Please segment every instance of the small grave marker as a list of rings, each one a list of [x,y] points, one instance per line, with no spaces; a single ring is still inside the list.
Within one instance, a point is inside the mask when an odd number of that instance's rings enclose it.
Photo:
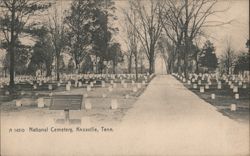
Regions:
[[[238,87],[236,85],[233,89],[233,92],[236,93],[238,92]]]
[[[236,111],[237,107],[236,104],[231,104],[230,107],[231,112],[232,111]]]
[[[193,88],[196,89],[197,89],[197,84],[193,84]]]
[[[213,94],[215,93],[211,94],[211,99],[215,99],[215,94]]]
[[[86,99],[85,102],[85,109],[87,110],[91,110],[92,109],[92,105],[89,99]]]
[[[89,84],[87,87],[87,92],[90,92],[91,90],[91,86]]]
[[[239,99],[239,94],[237,94],[239,93],[235,94],[235,99]]]
[[[52,90],[52,85],[50,83],[48,86],[49,91],[50,90]]]
[[[204,87],[200,87],[200,92],[203,93],[204,93]]]
[[[17,107],[21,107],[22,105],[22,103],[21,98],[20,100],[16,100],[16,105]]]
[[[133,92],[137,92],[137,88],[135,87],[133,87]]]
[[[44,101],[44,99],[42,98],[38,98],[37,101],[37,105],[39,108],[43,108],[45,104]]]
[[[71,85],[70,84],[66,84],[66,91],[70,91]]]
[[[118,108],[118,104],[117,99],[112,99],[111,102],[111,109],[114,110]]]

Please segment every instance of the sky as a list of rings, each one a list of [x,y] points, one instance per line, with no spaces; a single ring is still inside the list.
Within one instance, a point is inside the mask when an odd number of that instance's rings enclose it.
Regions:
[[[218,27],[207,28],[205,31],[208,36],[207,40],[208,39],[214,43],[216,50],[217,56],[220,56],[225,48],[227,41],[231,41],[230,42],[233,48],[236,52],[243,51],[247,51],[245,44],[249,36],[249,0],[219,0],[219,3],[217,3],[216,8],[221,9],[229,8],[224,12],[219,13],[215,16],[211,17],[207,20],[217,20],[226,22],[232,20],[230,24]],[[124,25],[124,16],[122,10],[128,6],[128,0],[115,0],[117,10],[116,13],[118,20],[115,24],[120,30],[115,39],[122,44],[123,50],[126,50],[126,46],[124,43],[124,33],[123,29]],[[62,12],[70,7],[71,0],[59,0],[59,4],[56,9]],[[3,51],[0,51],[0,59],[3,58]]]

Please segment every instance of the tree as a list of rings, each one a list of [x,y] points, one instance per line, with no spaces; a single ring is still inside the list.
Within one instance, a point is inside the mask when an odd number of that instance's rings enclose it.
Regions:
[[[208,20],[209,17],[219,12],[222,12],[226,10],[216,10],[215,7],[218,1],[216,0],[203,0],[193,1],[187,0],[181,1],[169,0],[165,0],[163,5],[163,9],[161,13],[161,22],[163,23],[163,27],[167,36],[172,40],[176,47],[175,52],[174,50],[174,55],[178,61],[177,66],[183,65],[178,72],[183,72],[187,77],[188,71],[188,63],[189,57],[193,55],[192,52],[192,47],[194,40],[198,37],[205,35],[204,28],[209,27],[225,25],[230,23],[231,21],[224,22],[220,21]],[[185,62],[182,65],[181,62]]]
[[[139,25],[135,25],[134,20],[130,17],[128,12],[124,11],[126,17],[129,22],[134,28],[136,31],[138,35],[139,40],[145,52],[149,62],[149,70],[150,74],[154,73],[155,55],[155,51],[157,43],[162,31],[162,24],[160,20],[161,5],[161,1],[153,1],[155,0],[142,1],[138,0],[132,1],[133,0],[129,1],[131,8],[138,16],[137,20]],[[146,8],[143,3],[145,3],[148,2],[149,4],[149,8]]]
[[[209,71],[213,71],[217,68],[218,62],[215,52],[215,48],[213,44],[214,43],[212,43],[208,40],[207,40],[204,45],[199,58],[199,65],[200,63],[201,67],[203,67],[207,68]]]
[[[15,73],[18,74],[23,74],[25,73],[27,69],[27,65],[30,59],[31,55],[31,47],[26,45],[22,45],[20,41],[17,41],[16,49],[16,53],[15,66],[16,64]],[[5,55],[4,62],[3,66],[4,66],[5,73],[6,75],[6,71],[10,69],[10,54],[7,50],[7,53]],[[3,48],[6,49],[7,47],[7,42],[3,43]]]
[[[221,65],[224,70],[225,70],[227,74],[232,74],[233,72],[233,68],[235,64],[236,60],[236,55],[234,50],[231,45],[231,42],[228,40],[227,39],[226,47],[220,60]]]
[[[91,38],[90,29],[92,29],[92,24],[94,20],[93,13],[93,9],[95,9],[96,1],[90,1],[74,0],[71,5],[70,9],[66,13],[65,22],[67,26],[68,31],[67,32],[67,44],[68,44],[70,48],[70,52],[75,62],[76,68],[78,71],[80,67],[80,65],[86,56],[88,55],[89,47],[91,44]]]
[[[138,27],[138,22],[137,20],[138,16],[133,5],[130,5],[130,9],[128,10],[127,10],[126,14],[128,15],[130,19],[127,20],[130,21],[126,23],[128,23],[126,26],[127,40],[125,40],[126,43],[128,48],[129,64],[129,72],[131,72],[132,62],[132,57],[134,56],[135,71],[136,79],[137,82],[138,78],[138,71],[139,47],[140,47],[139,44],[138,32],[136,31],[136,27]]]
[[[118,18],[114,15],[116,9],[114,6],[115,3],[111,0],[106,0],[104,1],[96,1],[96,8],[93,12],[94,17],[95,21],[92,23],[94,29],[90,29],[91,35],[92,50],[93,56],[94,54],[96,58],[100,58],[98,64],[96,61],[96,63],[100,69],[99,70],[101,73],[105,66],[103,61],[109,61],[110,59],[109,48],[112,47],[113,42],[113,34],[117,33],[118,32],[118,28],[114,27],[112,23],[113,22]]]
[[[25,30],[32,26],[36,25],[36,22],[29,22],[29,19],[33,16],[38,16],[38,14],[47,9],[50,7],[50,3],[44,1],[32,0],[1,0],[0,3],[1,12],[0,21],[0,29],[4,35],[4,39],[7,43],[7,47],[6,51],[10,52],[9,53],[10,59],[10,84],[11,92],[14,91],[15,82],[14,81],[15,63],[15,59],[17,42],[22,34]]]
[[[57,81],[61,80],[60,79],[60,63],[62,63],[60,59],[61,59],[62,55],[61,54],[66,46],[65,47],[66,40],[65,42],[66,38],[65,29],[63,24],[59,17],[57,9],[55,7],[54,14],[49,20],[49,22],[48,26],[49,30],[52,40],[51,40],[53,44],[54,53],[56,65],[56,71]]]
[[[46,71],[46,77],[51,76],[52,70],[52,66],[54,55],[53,56],[54,49],[52,44],[52,40],[49,34],[48,35],[48,30],[44,27],[42,27],[39,34],[39,39],[35,45],[34,44],[31,60],[29,66],[30,70],[34,75],[38,69],[42,71],[45,67]]]
[[[241,53],[237,58],[237,60],[235,66],[235,73],[244,72],[244,71],[248,71],[250,70],[249,65],[250,67],[249,63],[250,65],[249,59],[250,61],[250,54],[246,52],[241,52]]]
[[[113,74],[117,73],[116,72],[116,67],[118,63],[123,61],[123,57],[121,49],[121,45],[118,43],[113,43],[113,45],[112,43],[108,49],[109,53],[109,54],[108,58],[110,59],[106,61],[112,61],[113,67]]]

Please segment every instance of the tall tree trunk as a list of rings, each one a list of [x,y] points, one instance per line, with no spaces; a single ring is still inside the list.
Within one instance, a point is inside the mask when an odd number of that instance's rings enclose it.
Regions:
[[[131,74],[132,72],[132,55],[131,52],[129,56],[128,69],[128,73]]]
[[[14,72],[15,68],[15,40],[14,36],[15,22],[15,9],[12,9],[11,16],[12,16],[11,19],[11,38],[9,50],[11,51],[9,51],[10,53],[10,71],[9,69],[10,75],[10,84],[11,92],[14,91],[15,83],[14,81],[15,77],[14,79],[15,75],[14,76],[15,72],[14,74],[15,70]]]
[[[60,81],[60,74],[59,70],[60,66],[59,68],[59,63],[60,55],[57,55],[56,62],[56,71],[57,81]]]
[[[113,74],[116,74],[115,67],[116,69],[115,61],[113,59]]]
[[[135,69],[136,77],[136,81],[138,81],[138,59],[137,52],[134,53],[135,59]]]

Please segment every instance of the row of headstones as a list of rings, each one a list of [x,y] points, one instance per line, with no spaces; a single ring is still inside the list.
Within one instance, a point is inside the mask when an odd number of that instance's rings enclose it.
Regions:
[[[142,81],[142,83],[134,83],[136,82],[132,80],[133,92],[137,92],[137,88],[140,89],[142,85],[144,85],[147,83],[144,81]],[[116,88],[117,84],[112,80],[111,81],[111,86],[108,87],[108,91],[110,92],[114,89],[112,88]],[[87,85],[87,91],[91,91],[92,87],[94,87],[94,85],[96,82],[95,80],[94,82],[90,82],[90,85]],[[75,85],[75,87],[79,87],[79,88],[83,87],[83,86],[82,82],[79,81],[78,83],[76,80]],[[70,91],[71,89],[71,83],[69,80],[68,83],[66,85],[66,91]],[[121,83],[123,87],[123,88],[127,88],[127,82],[126,84],[124,80],[122,80]],[[53,90],[53,86],[52,84],[48,84],[48,90],[51,91]],[[105,82],[106,81],[102,81],[101,83],[101,87],[104,88],[106,87]],[[36,90],[37,88],[37,84],[33,84],[32,82],[33,85],[33,89]],[[9,91],[5,91],[5,95],[9,95],[10,94]],[[61,84],[59,81],[57,84],[58,88],[59,86],[60,88]],[[21,91],[21,95],[23,95],[26,93],[23,91]],[[42,84],[40,81],[39,86],[43,85]],[[134,85],[136,84],[136,86]]]
[[[143,86],[141,85],[145,85],[147,83],[144,81],[141,82],[143,83],[134,83],[136,82],[132,80],[133,92],[137,92],[137,89],[139,89]],[[110,83],[111,84],[108,88],[108,91],[111,92],[114,90],[112,89],[117,87],[117,83],[114,83],[114,82],[112,79]],[[87,87],[87,92],[91,91],[94,86],[95,82],[90,82],[89,86],[88,84]],[[66,91],[70,91],[71,89],[71,85],[70,80],[67,85],[66,83]],[[123,88],[127,88],[128,86],[128,85],[124,80],[122,81],[121,82],[121,83],[123,87]],[[77,82],[77,80],[75,83],[75,87],[80,87],[78,88],[82,87],[82,83],[81,82]],[[101,81],[101,87],[104,88],[106,87],[106,85],[105,81]]]
[[[42,98],[38,98],[36,102],[37,103],[37,107],[39,108],[43,108],[45,107],[45,103],[44,98],[40,97]],[[92,104],[90,100],[91,99],[86,99],[83,103],[82,105],[84,105],[85,109],[89,110],[92,109]],[[111,99],[110,108],[113,109],[117,109],[119,104],[117,99]],[[16,107],[21,107],[23,106],[22,101],[22,99],[17,100],[15,101]],[[126,98],[128,98],[128,95],[126,95]]]
[[[238,88],[237,86],[233,86],[230,82],[231,81],[228,81],[231,89],[233,89],[233,93],[235,93],[234,96],[234,97],[237,101],[239,98]],[[204,93],[206,88],[207,89],[209,89],[209,85],[211,85],[211,81],[209,82],[207,82],[209,83],[205,85],[205,88],[202,86],[200,86],[200,92],[203,93]],[[174,73],[173,75],[177,77],[185,83],[186,81],[187,80],[183,77],[179,75]],[[231,104],[230,107],[231,111],[236,111],[236,104]],[[222,86],[221,81],[217,81],[218,85],[217,84],[217,89],[222,89]],[[198,87],[198,85],[197,84],[193,84],[193,89],[197,89]],[[211,95],[211,99],[215,100],[213,99],[215,99],[215,95],[213,92]],[[189,80],[188,79],[188,84],[191,85],[191,81]],[[201,85],[201,81],[199,80],[198,79],[198,84]],[[246,86],[244,83],[243,88],[246,88]],[[196,82],[194,81],[193,80],[192,78],[192,81],[193,82]],[[242,83],[241,84],[242,86]]]
[[[28,82],[29,84],[33,85],[33,89],[37,89],[37,85],[33,83],[35,82],[33,81],[37,81],[39,86],[40,86],[44,83],[51,82],[51,79],[49,78],[41,78],[37,79],[32,77],[28,78],[30,77],[24,77],[24,78],[23,82],[20,78],[17,82],[18,83],[24,82]],[[90,79],[95,78],[93,79],[102,78],[110,78],[111,80],[115,79],[115,75],[107,76],[102,76],[98,75],[100,76],[87,76],[83,77],[81,76],[77,76],[74,78],[73,79],[71,75],[69,78],[62,80],[61,80],[58,82],[57,83],[58,86],[61,86],[59,85],[65,82],[68,82],[69,80],[73,80],[77,82],[78,80],[82,78],[86,79]],[[119,78],[121,81],[126,80],[132,80],[129,78],[136,78],[132,75],[133,76],[122,75],[124,76],[119,76]],[[0,88],[4,88],[4,85],[9,85],[9,82],[2,82],[4,83],[0,83]],[[139,77],[144,78],[145,81],[147,81],[149,76],[144,75],[140,75]]]

